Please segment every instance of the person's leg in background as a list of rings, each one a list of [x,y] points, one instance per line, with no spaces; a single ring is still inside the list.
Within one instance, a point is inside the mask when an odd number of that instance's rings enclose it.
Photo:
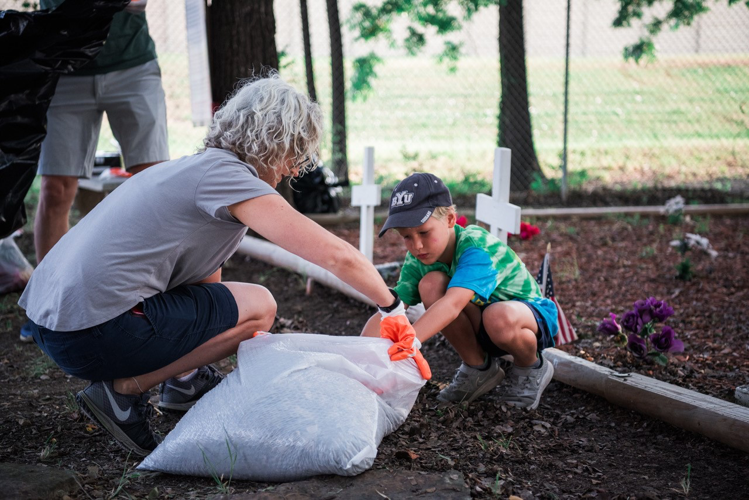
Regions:
[[[169,159],[165,96],[162,85],[160,69],[156,59],[136,67],[100,76],[100,92],[99,101],[106,113],[114,135],[121,147],[125,167],[128,172],[136,174],[151,166]]]
[[[77,191],[78,178],[89,178],[93,170],[94,157],[103,115],[97,107],[94,91],[94,77],[61,76],[47,114],[47,134],[42,144],[38,173],[42,178],[38,207],[34,227],[35,248],[38,265],[69,228],[69,213]]]

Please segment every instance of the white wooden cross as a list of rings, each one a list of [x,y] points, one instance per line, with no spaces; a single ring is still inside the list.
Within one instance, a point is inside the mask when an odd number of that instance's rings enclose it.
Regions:
[[[495,154],[492,191],[492,196],[477,194],[476,215],[476,220],[489,224],[491,233],[500,238],[502,242],[507,243],[507,233],[520,234],[521,208],[509,202],[511,166],[511,150],[507,148],[495,148]]]
[[[364,159],[362,185],[356,185],[352,187],[351,206],[361,206],[360,223],[360,236],[359,249],[372,263],[373,259],[374,227],[374,207],[381,205],[381,186],[374,184],[374,147],[366,147],[364,151]]]

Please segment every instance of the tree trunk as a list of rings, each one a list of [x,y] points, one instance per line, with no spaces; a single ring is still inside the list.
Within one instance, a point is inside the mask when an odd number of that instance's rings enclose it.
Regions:
[[[231,95],[239,81],[248,77],[266,75],[270,69],[278,69],[279,62],[275,42],[275,19],[273,9],[273,0],[215,0],[207,7],[208,23],[209,53],[211,74],[212,96],[215,104],[220,105]]]
[[[499,41],[501,88],[498,143],[500,147],[506,147],[512,149],[512,164],[511,187],[513,191],[527,191],[536,176],[543,177],[534,148],[528,97],[523,18],[523,0],[507,0],[500,3]]]
[[[337,0],[326,0],[330,35],[331,54],[332,90],[332,156],[333,170],[341,182],[348,183],[348,172],[346,138],[345,87],[345,81],[343,61],[343,50]]]
[[[314,101],[317,101],[313,69],[311,47],[311,42],[307,4],[307,0],[300,0],[300,7],[302,26],[303,41],[305,60],[306,77],[308,93],[309,97]]]
[[[207,11],[209,56],[211,75],[212,97],[215,108],[231,96],[238,82],[244,78],[266,76],[270,70],[278,70],[279,61],[275,43],[275,20],[273,8],[273,0],[213,0]],[[294,207],[292,192],[288,182],[280,182],[276,190]]]

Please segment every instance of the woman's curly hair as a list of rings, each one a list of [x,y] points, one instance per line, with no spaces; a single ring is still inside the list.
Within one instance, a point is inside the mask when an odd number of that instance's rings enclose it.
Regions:
[[[204,142],[204,148],[220,148],[233,152],[241,160],[255,167],[261,175],[266,172],[280,167],[285,159],[292,158],[298,164],[304,163],[299,173],[314,169],[317,165],[323,124],[322,113],[319,105],[281,79],[276,72],[264,78],[246,80],[215,114]]]

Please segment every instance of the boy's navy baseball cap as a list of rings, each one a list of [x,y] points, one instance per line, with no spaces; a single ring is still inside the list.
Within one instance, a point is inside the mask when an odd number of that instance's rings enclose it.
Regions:
[[[389,215],[377,237],[382,237],[389,228],[410,228],[422,225],[431,217],[436,207],[448,207],[453,205],[449,190],[441,180],[433,174],[425,173],[414,173],[399,183],[394,189],[390,200]]]

